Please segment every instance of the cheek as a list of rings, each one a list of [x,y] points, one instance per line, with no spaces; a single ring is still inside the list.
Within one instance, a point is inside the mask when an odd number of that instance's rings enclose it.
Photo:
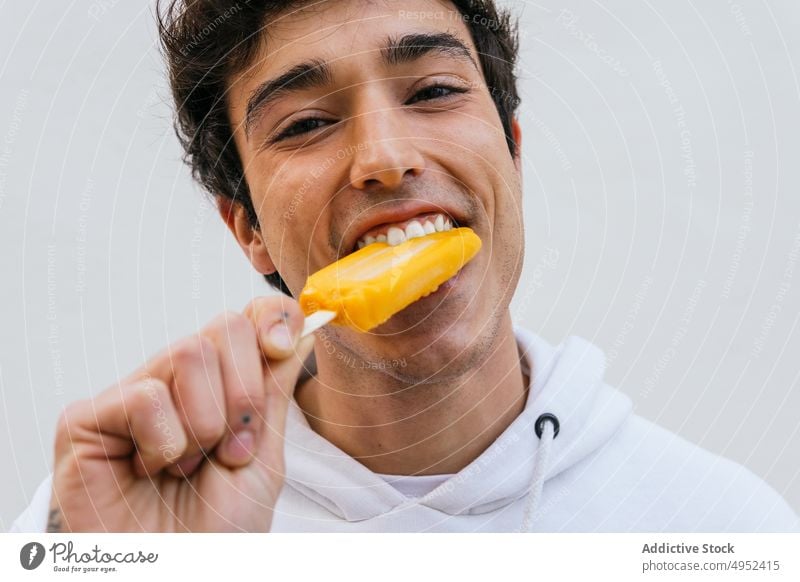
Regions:
[[[332,169],[324,176],[315,170],[320,165],[310,160],[294,159],[283,164],[283,168],[270,176],[259,175],[261,186],[260,197],[261,203],[257,210],[267,248],[281,275],[293,292],[299,292],[310,273],[329,263],[328,242],[325,230],[331,195],[326,187],[329,182]]]
[[[474,193],[480,203],[482,215],[479,220],[487,224],[488,229],[485,235],[491,236],[492,251],[485,267],[494,273],[493,282],[503,286],[512,285],[518,279],[524,254],[524,238],[521,182],[498,117],[496,125],[489,121],[475,123],[474,129],[464,131],[448,156],[457,164],[452,168],[457,179],[463,180]],[[485,114],[481,119],[495,119]]]
[[[293,292],[297,290],[297,284],[301,286],[306,277],[300,272],[305,264],[304,260],[307,253],[307,237],[297,235],[309,231],[304,222],[309,213],[305,207],[305,193],[300,189],[302,181],[298,184],[287,171],[272,173],[260,171],[251,175],[252,179],[248,179],[251,189],[251,195],[258,218],[262,235],[269,255],[281,276]]]
[[[503,128],[493,102],[488,97],[458,112],[453,112],[445,122],[436,126],[435,140],[452,164],[458,166],[459,172],[455,177],[467,182],[481,199],[492,198],[492,189],[496,195],[502,191],[505,197],[510,193],[518,192],[516,172],[507,144]],[[495,202],[489,201],[488,206],[494,206]]]

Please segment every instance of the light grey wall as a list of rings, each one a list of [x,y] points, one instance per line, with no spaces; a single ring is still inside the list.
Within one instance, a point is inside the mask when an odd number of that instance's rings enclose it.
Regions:
[[[577,333],[604,347],[609,357],[608,379],[632,397],[637,412],[697,443],[744,464],[766,480],[800,510],[800,335],[796,328],[800,312],[800,194],[800,4],[792,1],[572,1],[524,4],[523,109],[527,243],[526,277],[517,293],[517,315],[553,341]]]
[[[527,236],[527,269],[513,306],[514,317],[556,343],[574,333],[598,343],[609,355],[608,380],[633,397],[637,412],[698,443],[748,466],[800,509],[800,390],[798,386],[800,335],[795,329],[800,311],[800,86],[798,78],[800,7],[794,1],[685,2],[528,2],[506,2],[523,15],[521,78]],[[65,403],[96,394],[165,344],[194,330],[222,309],[237,309],[267,288],[251,269],[181,164],[149,4],[110,0],[66,3],[14,1],[3,3],[0,27],[0,327],[0,468],[0,531],[8,528],[50,466],[54,421]]]

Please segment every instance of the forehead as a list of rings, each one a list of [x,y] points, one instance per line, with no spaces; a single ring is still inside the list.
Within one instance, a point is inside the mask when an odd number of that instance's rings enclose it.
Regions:
[[[448,32],[459,38],[472,52],[476,52],[464,18],[451,2],[444,0],[325,0],[308,3],[282,13],[266,24],[261,43],[249,71],[258,76],[287,69],[300,61],[317,60],[344,64],[353,59],[378,61],[380,57],[379,47],[383,46],[387,38],[395,38],[412,33]]]

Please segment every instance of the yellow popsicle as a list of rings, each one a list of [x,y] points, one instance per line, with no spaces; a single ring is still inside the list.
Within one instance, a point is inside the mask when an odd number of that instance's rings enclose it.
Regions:
[[[481,248],[481,240],[470,228],[462,227],[411,239],[395,246],[382,242],[375,242],[318,271],[309,277],[298,301],[306,316],[323,311],[336,312],[332,323],[363,331],[367,331],[385,322],[393,315],[423,297],[435,291],[438,287],[456,274]]]

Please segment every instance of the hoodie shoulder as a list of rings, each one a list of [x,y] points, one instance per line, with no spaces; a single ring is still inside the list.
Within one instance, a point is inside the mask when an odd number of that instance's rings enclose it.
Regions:
[[[14,522],[9,530],[9,533],[38,533],[45,532],[47,524],[47,518],[51,494],[52,484],[52,474],[50,474],[40,483],[31,500],[30,504]]]
[[[520,328],[517,332],[520,343],[527,346],[539,375],[532,389],[536,393],[529,406],[535,419],[541,412],[554,413],[560,422],[560,435],[554,440],[540,527],[541,531],[690,532],[783,532],[800,530],[797,515],[777,492],[745,467],[712,453],[633,413],[632,403],[628,397],[604,381],[606,358],[601,349],[584,338],[572,335],[555,348],[531,332]]]
[[[631,415],[610,442],[605,454],[614,457],[620,463],[621,473],[627,475],[630,485],[635,485],[635,490],[630,491],[630,496],[636,499],[637,514],[630,515],[630,528],[637,531],[726,532],[790,532],[799,530],[798,517],[785,500],[769,485],[746,468],[730,460],[712,453],[637,415]]]

